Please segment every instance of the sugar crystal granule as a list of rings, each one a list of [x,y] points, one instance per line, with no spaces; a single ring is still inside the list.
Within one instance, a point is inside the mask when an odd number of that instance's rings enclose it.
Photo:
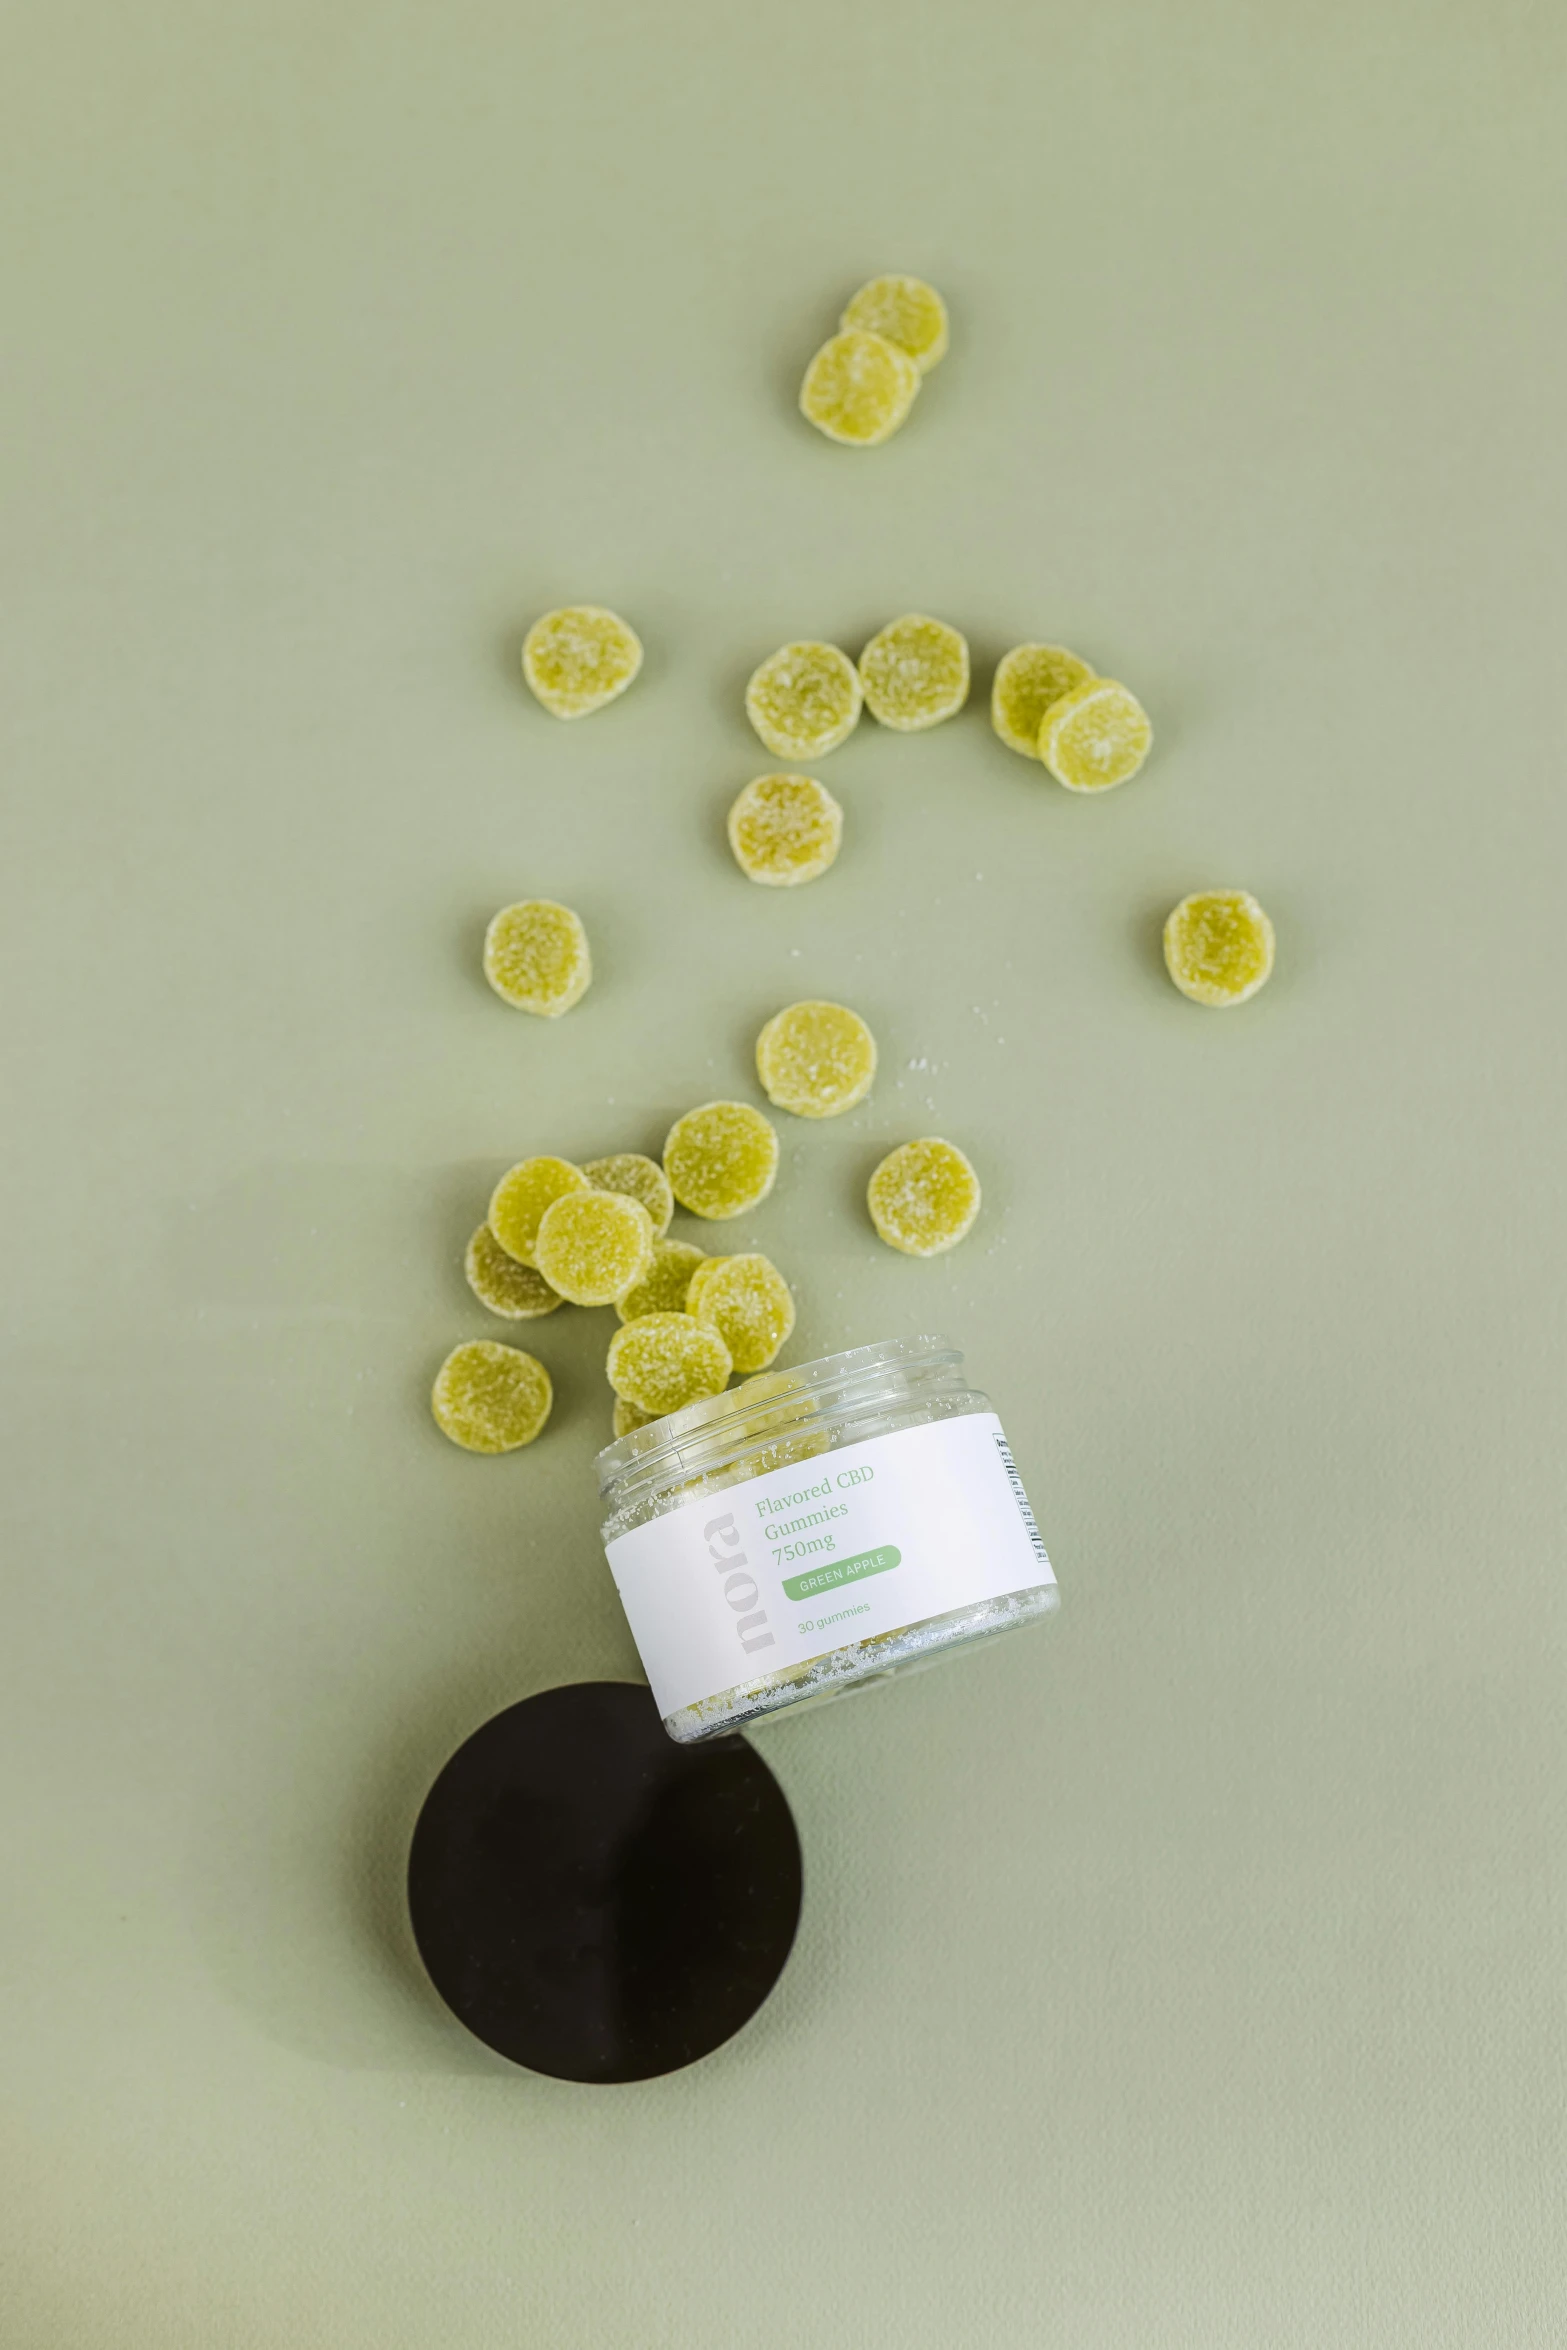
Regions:
[[[1193,1002],[1223,1009],[1246,1001],[1264,986],[1274,968],[1275,934],[1267,913],[1249,892],[1231,890],[1194,893],[1175,906],[1164,926],[1164,955],[1169,974],[1176,987]]]
[[[859,447],[875,446],[891,437],[907,417],[920,388],[920,370],[908,354],[879,334],[854,329],[836,334],[816,352],[807,369],[798,401],[802,414],[826,436],[842,444]]]
[[[862,699],[861,681],[852,661],[836,645],[808,639],[785,644],[758,666],[748,682],[745,698],[747,716],[764,745],[779,758],[819,758],[843,742],[859,721]]]
[[[921,375],[930,372],[948,351],[949,325],[945,303],[939,293],[924,281],[908,275],[888,274],[870,280],[853,296],[842,314],[840,325],[844,331],[862,330],[882,337],[907,354]]]
[[[969,648],[959,630],[923,614],[910,612],[889,623],[872,638],[861,653],[859,672],[865,703],[879,723],[899,732],[922,731],[938,724],[960,711],[968,696],[970,684]]]
[[[962,1150],[940,1138],[925,1138],[901,1145],[880,1162],[870,1178],[867,1195],[870,1214],[879,1237],[896,1250],[917,1257],[931,1257],[952,1247],[964,1238],[977,1216],[981,1202],[980,1184],[974,1169]]]
[[[778,1135],[767,1119],[748,1104],[717,1100],[694,1109],[675,1121],[664,1146],[664,1166],[677,1202],[691,1213],[707,1220],[727,1220],[747,1212],[768,1195],[776,1176],[779,1154]]]
[[[470,1341],[454,1349],[440,1368],[433,1386],[431,1404],[436,1423],[452,1441],[470,1452],[492,1455],[508,1452],[532,1442],[547,1423],[553,1400],[552,1382],[546,1368],[530,1354],[495,1341]]]
[[[606,1372],[617,1395],[651,1416],[661,1416],[724,1390],[732,1367],[729,1351],[718,1332],[686,1313],[658,1313],[638,1317],[617,1330],[609,1349]]]
[[[753,881],[767,886],[788,887],[813,880],[828,870],[839,852],[844,813],[832,794],[818,780],[804,775],[773,774],[754,779],[744,787],[728,811],[727,828],[731,849],[743,872]]]
[[[688,1311],[688,1292],[696,1272],[708,1261],[703,1251],[688,1242],[657,1239],[649,1267],[630,1289],[616,1299],[616,1310],[623,1323],[650,1313]]]
[[[537,1266],[551,1286],[570,1302],[582,1306],[608,1305],[643,1277],[652,1262],[655,1235],[650,1217],[639,1202],[621,1193],[588,1189],[559,1197],[542,1216],[534,1245]]]
[[[526,1266],[535,1264],[535,1241],[543,1215],[559,1197],[590,1188],[580,1168],[555,1156],[539,1156],[518,1163],[502,1177],[491,1198],[487,1224],[504,1252]]]
[[[486,1222],[477,1229],[468,1243],[464,1263],[465,1277],[472,1292],[489,1311],[510,1321],[537,1318],[553,1312],[564,1302],[535,1267],[524,1265],[503,1250]]]
[[[764,1254],[748,1253],[713,1259],[693,1310],[699,1320],[718,1331],[728,1347],[736,1373],[751,1375],[765,1370],[775,1359],[792,1332],[796,1318],[794,1297],[784,1277]]]
[[[637,675],[643,660],[642,644],[626,622],[605,607],[582,606],[561,608],[541,616],[528,631],[522,651],[522,667],[527,684],[544,707],[559,718],[572,719],[599,709],[627,689]]]
[[[1053,776],[1069,789],[1087,793],[1113,788],[1138,773],[1152,743],[1152,727],[1146,713],[1128,689],[1116,681],[1096,676],[1067,693],[1044,714],[1039,737],[1040,754]]]
[[[641,1153],[624,1152],[609,1155],[583,1164],[582,1171],[593,1188],[625,1195],[638,1201],[647,1211],[657,1236],[667,1232],[673,1213],[673,1198],[666,1176],[657,1161]]]
[[[587,934],[579,916],[572,909],[551,900],[519,901],[495,914],[487,928],[483,953],[483,969],[490,986],[511,1005],[540,1017],[557,1018],[578,1002],[591,982],[592,972]]]
[[[991,722],[998,737],[1014,751],[1036,761],[1040,759],[1040,737],[1044,717],[1064,696],[1091,680],[1095,673],[1087,663],[1063,646],[1028,642],[1012,648],[1000,660],[992,683]]]
[[[877,1067],[877,1047],[867,1023],[850,1009],[830,1002],[809,1000],[786,1007],[766,1023],[757,1039],[756,1058],[759,1080],[770,1101],[796,1116],[818,1119],[836,1116],[856,1106],[870,1090]]]

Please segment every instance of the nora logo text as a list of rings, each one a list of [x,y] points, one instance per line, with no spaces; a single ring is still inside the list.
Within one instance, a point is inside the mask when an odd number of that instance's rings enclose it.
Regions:
[[[775,1644],[765,1611],[759,1605],[760,1591],[748,1565],[732,1513],[709,1522],[703,1530],[712,1560],[723,1578],[723,1597],[736,1615],[736,1631],[743,1651],[748,1654]]]

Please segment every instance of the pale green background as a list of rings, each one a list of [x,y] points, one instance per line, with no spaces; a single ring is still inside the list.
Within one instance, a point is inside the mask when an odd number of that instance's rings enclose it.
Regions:
[[[1561,1224],[1564,18],[1520,1],[746,7],[31,2],[11,16],[3,74],[6,1218],[3,2055],[4,2350],[820,2350],[1465,2350],[1557,2344],[1567,2326]],[[1065,1591],[1056,1625],[877,1697],[764,1733],[809,1851],[802,1938],[779,1993],[742,2039],[685,2078],[593,2092],[505,2070],[446,2019],[411,1960],[398,1882],[420,1792],[486,1714],[547,1681],[636,1669],[595,1534],[605,1316],[542,1326],[560,1407],[533,1455],[474,1462],[432,1432],[423,1396],[446,1347],[484,1329],[457,1266],[492,1175],[521,1153],[656,1146],[671,1112],[748,1088],[760,1018],[806,992],[851,1000],[883,1042],[874,1100],[836,1126],[790,1126],[777,1196],[724,1242],[764,1244],[799,1282],[797,1357],[933,1325],[957,1336],[1006,1417]],[[841,865],[807,893],[763,895],[727,861],[721,811],[760,759],[739,710],[748,667],[787,635],[862,636],[911,604],[961,623],[983,671],[1017,637],[1060,636],[1143,693],[1160,733],[1145,777],[1102,805],[1071,799],[994,743],[982,711],[912,743],[864,728],[825,770],[849,810]],[[954,350],[900,439],[871,456],[831,448],[792,413],[798,371],[861,275],[920,269],[951,297]],[[957,1257],[922,1268],[877,1247],[859,1199],[879,1151],[922,1130],[960,1138],[984,1172],[986,1219]],[[1277,918],[1277,980],[1233,1017],[1186,1006],[1159,967],[1158,918],[1189,887],[1240,882]],[[569,597],[623,608],[649,646],[634,694],[569,731],[526,699],[514,663],[527,619]],[[538,891],[581,908],[598,956],[590,997],[558,1027],[510,1014],[477,975],[482,919]]]

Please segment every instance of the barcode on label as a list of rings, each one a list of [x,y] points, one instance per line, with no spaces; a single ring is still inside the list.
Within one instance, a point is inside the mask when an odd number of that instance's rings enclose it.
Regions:
[[[1039,1560],[1048,1567],[1049,1561],[1046,1547],[1037,1525],[1026,1493],[1004,1434],[997,1430],[995,1434],[995,1444],[1030,1541]]]

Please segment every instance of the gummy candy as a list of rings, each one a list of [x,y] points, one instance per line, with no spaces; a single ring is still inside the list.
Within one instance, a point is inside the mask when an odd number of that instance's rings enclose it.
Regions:
[[[686,1313],[656,1313],[639,1317],[621,1327],[612,1339],[607,1360],[608,1378],[617,1395],[653,1416],[661,1416],[724,1390],[732,1367],[728,1348],[715,1330]]]
[[[994,731],[1010,748],[1031,759],[1039,760],[1041,727],[1046,712],[1071,691],[1095,677],[1091,667],[1066,648],[1057,645],[1028,643],[1011,648],[999,662],[992,685],[991,714]]]
[[[822,1001],[804,1001],[785,1008],[766,1023],[756,1041],[756,1063],[762,1088],[775,1105],[797,1116],[816,1119],[836,1116],[856,1106],[870,1090],[878,1061],[874,1037],[861,1017],[844,1006]]]
[[[979,1181],[971,1163],[957,1147],[936,1137],[906,1142],[881,1161],[870,1178],[867,1197],[871,1217],[880,1238],[894,1249],[916,1257],[932,1257],[957,1244],[969,1232],[982,1202]]]
[[[1091,678],[1067,693],[1044,714],[1039,739],[1040,755],[1055,778],[1068,788],[1086,793],[1111,788],[1136,775],[1152,743],[1152,727],[1145,712],[1128,689],[1113,679]]]
[[[616,1310],[623,1323],[653,1312],[680,1312],[688,1310],[688,1291],[696,1272],[708,1261],[703,1251],[686,1242],[657,1239],[650,1266],[640,1279],[616,1301]]]
[[[768,1120],[750,1105],[719,1100],[693,1109],[675,1122],[664,1145],[664,1165],[676,1200],[691,1213],[707,1220],[727,1220],[747,1212],[768,1195],[775,1181],[779,1154],[778,1136]]]
[[[476,1298],[492,1312],[503,1318],[518,1320],[541,1317],[555,1310],[564,1302],[535,1267],[523,1265],[501,1248],[487,1223],[477,1228],[467,1247],[464,1264],[465,1277]]]
[[[564,607],[544,615],[531,626],[523,644],[522,663],[525,680],[541,704],[560,719],[573,719],[602,707],[630,687],[642,664],[643,649],[633,630],[617,614],[599,606]]]
[[[431,1400],[432,1412],[440,1429],[455,1443],[472,1452],[493,1455],[511,1451],[532,1442],[546,1426],[554,1395],[548,1370],[529,1353],[489,1340],[465,1342],[451,1352],[435,1377]]]
[[[652,1263],[654,1240],[652,1223],[644,1206],[622,1193],[589,1189],[564,1195],[549,1206],[540,1223],[534,1246],[538,1268],[552,1287],[570,1302],[583,1306],[607,1305],[642,1278]]]
[[[1222,1008],[1242,1003],[1259,991],[1273,971],[1276,938],[1270,918],[1255,898],[1245,891],[1215,891],[1191,894],[1173,909],[1164,927],[1164,956],[1171,979],[1182,993],[1197,1003]]]
[[[700,1297],[711,1275],[726,1259],[721,1256],[704,1256],[702,1262],[691,1270],[683,1310],[694,1315],[699,1313]]]
[[[915,277],[892,274],[873,279],[859,289],[844,310],[839,324],[843,330],[862,330],[881,336],[908,355],[922,376],[937,365],[948,349],[948,320],[945,304],[934,288]]]
[[[802,414],[826,436],[842,444],[869,448],[887,440],[904,422],[920,389],[920,370],[908,354],[879,334],[854,329],[836,334],[816,352],[807,369],[798,400]]]
[[[582,1171],[594,1189],[623,1194],[639,1202],[649,1214],[656,1235],[661,1236],[667,1231],[672,1218],[674,1202],[667,1178],[657,1161],[641,1153],[622,1152],[584,1163]]]
[[[534,1248],[542,1216],[559,1197],[589,1189],[586,1178],[577,1167],[555,1156],[538,1156],[518,1163],[502,1177],[492,1196],[488,1216],[488,1225],[504,1252],[526,1266],[535,1264]]]
[[[791,1333],[795,1322],[795,1303],[787,1282],[765,1255],[751,1253],[714,1259],[701,1287],[700,1301],[691,1309],[699,1320],[718,1331],[730,1351],[735,1372],[749,1375],[764,1371],[775,1359]]]
[[[830,867],[839,851],[843,822],[842,808],[821,783],[805,775],[775,774],[756,778],[745,786],[730,808],[727,823],[729,841],[737,862],[751,880],[770,886],[791,886],[816,879]]]
[[[521,902],[504,908],[493,917],[486,931],[483,959],[484,973],[491,987],[511,1005],[541,1017],[556,1018],[578,1002],[590,983],[592,974],[587,934],[577,913],[562,904],[544,900]]]
[[[652,1423],[658,1415],[643,1411],[623,1398],[615,1397],[612,1421],[613,1438],[618,1439]]]
[[[780,758],[813,758],[841,745],[858,722],[862,700],[861,682],[854,666],[840,648],[820,641],[799,641],[785,645],[760,664],[748,682],[744,704],[751,724],[767,748]]]
[[[875,635],[862,651],[858,670],[866,704],[880,724],[901,732],[923,731],[953,716],[967,701],[970,683],[969,650],[965,639],[955,628],[920,613],[910,613],[895,619]]]

